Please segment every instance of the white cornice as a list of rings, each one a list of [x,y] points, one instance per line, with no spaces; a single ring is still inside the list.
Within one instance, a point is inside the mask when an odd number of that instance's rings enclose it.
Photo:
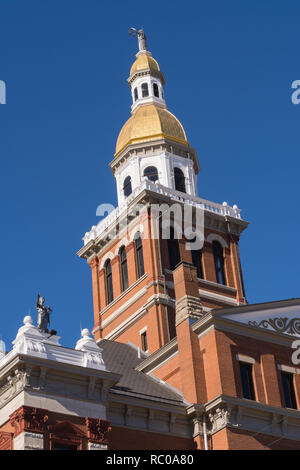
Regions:
[[[126,330],[130,326],[138,320],[148,312],[149,308],[156,304],[169,305],[174,302],[168,295],[162,294],[153,294],[147,301],[144,305],[130,316],[113,330],[103,338],[113,340]],[[121,308],[103,322],[103,328],[113,321],[113,320],[127,309],[123,305]],[[146,287],[143,294],[147,291]],[[135,298],[134,302],[137,300]]]
[[[236,306],[238,303],[236,299],[223,295],[212,292],[207,291],[203,289],[199,289],[200,298],[202,298],[216,301],[218,302]]]
[[[109,310],[114,306],[125,296],[144,280],[148,275],[148,273],[146,273],[141,277],[133,284],[127,289],[123,292],[102,310],[98,313],[102,315],[102,316]],[[139,291],[136,295],[132,297],[124,304],[111,315],[115,315],[119,310],[120,312],[124,311],[121,309],[127,308],[138,299],[147,291],[147,287],[145,287]],[[102,322],[104,323],[110,316]]]

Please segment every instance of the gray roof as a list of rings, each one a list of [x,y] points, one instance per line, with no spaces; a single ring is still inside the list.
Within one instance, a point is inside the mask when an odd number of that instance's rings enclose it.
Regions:
[[[103,339],[98,343],[102,351],[102,355],[106,366],[109,371],[123,375],[117,384],[111,388],[112,392],[117,394],[134,396],[134,397],[177,406],[187,407],[181,394],[168,385],[142,372],[135,370],[136,366],[145,359],[143,358],[138,358],[138,352],[132,345]]]

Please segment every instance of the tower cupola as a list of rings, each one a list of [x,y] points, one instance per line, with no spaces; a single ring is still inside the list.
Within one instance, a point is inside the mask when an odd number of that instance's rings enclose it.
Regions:
[[[199,171],[199,165],[198,158],[194,149],[190,147],[183,127],[179,120],[167,109],[163,88],[165,83],[164,75],[160,69],[159,65],[148,50],[146,38],[144,31],[131,28],[129,33],[138,38],[139,51],[136,55],[136,59],[130,69],[130,75],[127,80],[131,90],[132,97],[131,116],[123,126],[117,139],[115,157],[111,167],[116,179],[119,204],[123,202],[145,182],[149,180],[150,168],[155,170],[155,190],[160,185],[180,192],[184,191],[193,196],[197,195],[196,184],[196,176]],[[178,175],[179,171],[182,184],[178,184]]]

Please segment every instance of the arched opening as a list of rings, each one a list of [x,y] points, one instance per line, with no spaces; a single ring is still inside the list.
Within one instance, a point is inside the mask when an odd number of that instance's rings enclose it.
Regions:
[[[159,98],[159,89],[157,83],[153,83],[153,90],[154,96]]]
[[[134,100],[136,101],[138,98],[138,89],[136,88],[134,88]]]
[[[192,249],[191,251],[192,261],[193,267],[194,265],[197,269],[197,277],[202,279],[204,278],[203,271],[202,253],[202,249]],[[194,243],[196,240],[196,236],[194,239],[190,241],[190,243]]]
[[[122,246],[120,249],[119,253],[120,261],[121,277],[121,281],[122,291],[126,290],[127,289],[129,285],[128,280],[128,275],[127,260],[127,256],[125,246]]]
[[[107,260],[105,264],[105,270],[106,290],[106,296],[107,304],[111,303],[113,300],[113,289],[112,276],[112,272],[111,261],[109,260]]]
[[[141,86],[142,93],[142,97],[148,97],[149,95],[148,85],[147,83],[143,83]]]
[[[147,179],[154,182],[158,180],[158,172],[156,167],[154,166],[148,166],[144,171],[144,176],[148,178]]]
[[[136,261],[137,273],[137,277],[138,279],[142,276],[144,275],[144,266],[143,253],[143,249],[142,240],[140,234],[138,234],[135,239],[135,247]]]
[[[128,197],[132,192],[131,177],[129,176],[127,176],[124,181],[123,188],[125,198],[126,197]]]
[[[212,245],[213,249],[214,261],[215,265],[216,277],[217,283],[221,284],[226,285],[225,273],[224,268],[224,264],[223,249],[220,243],[216,241],[213,241]]]
[[[170,229],[170,237],[168,240],[168,248],[169,262],[169,266],[171,270],[174,270],[176,266],[180,261],[180,253],[178,239],[175,238],[174,229],[172,226]]]
[[[178,191],[186,193],[185,182],[185,178],[183,173],[182,170],[177,167],[175,167],[174,169],[175,185],[175,189]]]

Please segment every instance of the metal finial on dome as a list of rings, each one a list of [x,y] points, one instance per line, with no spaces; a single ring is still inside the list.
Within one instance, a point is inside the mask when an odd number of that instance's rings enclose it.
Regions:
[[[139,52],[140,51],[147,51],[147,45],[146,36],[143,30],[143,29],[138,30],[135,28],[131,27],[129,31],[129,35],[131,35],[134,37],[138,37]]]

